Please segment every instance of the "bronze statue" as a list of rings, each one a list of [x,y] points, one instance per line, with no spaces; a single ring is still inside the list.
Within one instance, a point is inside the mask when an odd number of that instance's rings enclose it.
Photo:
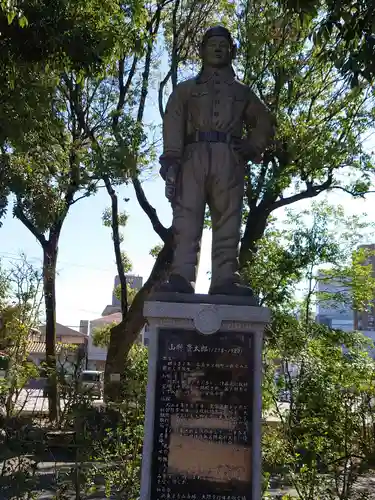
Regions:
[[[202,69],[197,77],[177,84],[168,101],[163,122],[164,151],[160,159],[161,166],[160,173],[166,183],[166,195],[173,207],[174,255],[169,282],[163,285],[162,290],[184,293],[194,293],[206,203],[210,210],[212,222],[212,274],[210,294],[252,295],[252,289],[241,284],[238,272],[238,256],[244,188],[245,165],[249,161],[259,163],[274,134],[274,120],[268,109],[250,88],[237,80],[232,65],[236,50],[230,32],[222,26],[216,26],[206,31],[201,44]],[[242,138],[245,126],[248,130],[246,138]]]

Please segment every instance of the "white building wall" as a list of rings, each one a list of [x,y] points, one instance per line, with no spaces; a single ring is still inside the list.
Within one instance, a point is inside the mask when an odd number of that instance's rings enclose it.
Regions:
[[[318,300],[317,305],[317,321],[333,328],[341,328],[344,330],[354,330],[354,314],[351,306],[350,291],[349,287],[345,287],[345,283],[336,281],[319,281],[318,277],[318,292],[327,293],[327,300]],[[342,303],[337,302],[337,298],[341,295],[346,298]],[[321,272],[320,276],[324,276]],[[328,299],[332,296],[332,300]]]
[[[87,325],[88,338],[87,361],[87,369],[98,370],[104,370],[107,353],[107,349],[105,348],[95,346],[92,341],[93,335],[94,330],[101,327],[112,323],[121,321],[121,313],[116,313],[111,315],[102,317],[95,320],[89,321]],[[141,343],[144,345],[148,345],[148,327],[142,329],[140,336]]]
[[[88,322],[88,338],[87,361],[87,369],[98,370],[104,370],[105,362],[107,354],[107,349],[93,345],[93,333],[95,329],[102,327],[115,321],[114,315],[110,315]]]

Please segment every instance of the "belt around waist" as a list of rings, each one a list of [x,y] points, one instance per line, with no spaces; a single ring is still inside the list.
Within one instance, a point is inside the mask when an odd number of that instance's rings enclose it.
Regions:
[[[206,132],[200,131],[196,131],[196,132],[187,136],[185,141],[185,145],[189,145],[195,143],[201,142],[218,143],[226,143],[228,144],[240,140],[240,138],[224,132],[218,131],[210,131]]]

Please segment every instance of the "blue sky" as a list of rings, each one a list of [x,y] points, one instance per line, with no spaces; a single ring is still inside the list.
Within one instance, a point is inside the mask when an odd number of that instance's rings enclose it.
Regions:
[[[57,287],[57,321],[73,328],[78,328],[80,319],[94,319],[100,316],[105,306],[110,303],[116,268],[110,230],[102,225],[101,218],[104,209],[110,205],[108,195],[103,188],[95,196],[80,201],[72,207],[63,227],[59,248]],[[132,188],[131,186],[119,188],[119,200],[130,198],[128,203],[123,202],[122,206],[130,215],[124,234],[123,250],[127,252],[133,264],[133,273],[147,278],[154,261],[149,254],[150,249],[160,242],[147,217],[139,206]],[[36,240],[24,226],[9,213],[0,229],[0,258],[6,266],[13,259],[18,259],[21,251],[34,263],[41,262],[42,251]],[[171,209],[164,196],[164,185],[158,174],[158,165],[155,165],[155,174],[144,183],[145,192],[151,204],[155,207],[162,222],[166,225],[171,224]],[[348,214],[368,212],[370,220],[375,222],[374,195],[370,196],[368,200],[354,200],[348,195],[342,192],[328,194],[329,203],[343,204]],[[197,292],[206,293],[210,284],[207,274],[210,269],[210,235],[207,231],[203,237],[200,266],[197,284]],[[144,120],[155,125],[160,122],[155,92],[151,92]],[[295,210],[306,208],[310,204],[310,200],[292,205]],[[273,214],[282,217],[282,209]]]

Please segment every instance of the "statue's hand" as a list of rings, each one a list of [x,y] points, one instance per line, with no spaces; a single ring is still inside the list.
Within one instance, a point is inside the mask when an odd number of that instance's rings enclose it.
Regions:
[[[175,184],[173,184],[166,182],[165,189],[165,195],[168,201],[171,203],[175,200],[176,194],[176,188]]]
[[[234,151],[243,157],[247,161],[251,161],[254,163],[261,163],[263,156],[263,151],[255,146],[250,140],[246,139],[241,139],[243,140],[237,141],[233,144]]]
[[[166,170],[165,175],[165,195],[169,202],[172,203],[174,202],[176,195],[177,178],[179,173],[179,168],[180,168],[178,164],[170,164]]]
[[[162,164],[161,169],[160,167],[159,173],[164,181],[166,180],[166,178],[169,166],[166,164]]]
[[[159,170],[159,174],[160,174],[164,181],[166,181],[168,173],[176,172],[176,176],[179,169],[180,163],[179,159],[169,157],[165,157],[162,155],[159,160],[161,165],[161,167]]]
[[[178,159],[170,157],[166,157],[162,155],[159,160],[161,165],[159,172],[161,176],[165,182],[165,195],[168,200],[172,205],[176,197],[177,179],[179,174],[180,168],[180,162]]]

